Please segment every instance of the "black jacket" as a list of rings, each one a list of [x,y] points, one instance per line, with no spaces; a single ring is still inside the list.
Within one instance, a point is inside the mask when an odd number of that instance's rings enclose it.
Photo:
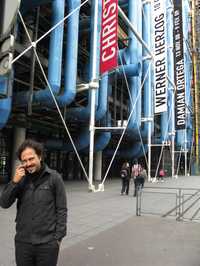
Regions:
[[[130,170],[129,167],[122,167],[121,172],[120,170],[120,175],[123,180],[130,180],[131,176],[130,174]]]
[[[45,243],[50,242],[56,239],[60,241],[66,234],[67,207],[65,187],[61,176],[55,171],[45,166],[43,171],[37,179],[37,182],[32,182],[32,179],[28,176],[24,177],[18,184],[11,182],[8,183],[4,189],[0,198],[0,206],[4,208],[9,208],[15,201],[17,199],[16,231],[15,241],[17,241],[35,244]]]

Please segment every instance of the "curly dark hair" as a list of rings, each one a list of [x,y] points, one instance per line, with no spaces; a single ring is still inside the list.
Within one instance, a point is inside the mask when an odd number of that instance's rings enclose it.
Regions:
[[[27,148],[33,148],[31,149],[35,150],[36,154],[43,159],[44,148],[42,144],[34,140],[30,139],[26,139],[19,147],[17,152],[17,156],[20,161],[21,159],[21,153]]]

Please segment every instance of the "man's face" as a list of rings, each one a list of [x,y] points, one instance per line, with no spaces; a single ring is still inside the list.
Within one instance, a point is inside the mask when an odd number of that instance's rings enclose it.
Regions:
[[[27,147],[21,154],[21,161],[25,169],[28,173],[34,173],[40,170],[41,166],[41,157],[37,155],[34,149]]]

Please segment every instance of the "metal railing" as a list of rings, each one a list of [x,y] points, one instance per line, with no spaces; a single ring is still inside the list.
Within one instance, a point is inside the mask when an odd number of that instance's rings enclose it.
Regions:
[[[200,209],[199,205],[200,197],[200,190],[195,188],[184,188],[172,187],[174,188],[166,187],[146,187],[143,189],[139,188],[136,198],[136,215],[141,216],[142,214],[157,215],[164,217],[171,217],[179,221],[193,221],[200,222]]]

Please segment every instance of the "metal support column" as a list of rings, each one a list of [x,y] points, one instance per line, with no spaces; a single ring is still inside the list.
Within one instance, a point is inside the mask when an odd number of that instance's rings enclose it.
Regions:
[[[153,122],[149,121],[148,124],[149,122],[148,129],[148,182],[152,181],[151,180],[151,125],[152,127],[151,123]]]
[[[126,15],[120,7],[119,5],[118,8],[119,15],[125,23],[135,35],[135,36],[139,42],[143,45],[147,52],[151,57],[152,59],[153,57],[153,55],[146,43],[144,42],[142,38],[138,33],[137,31],[132,24]]]
[[[96,181],[100,181],[101,183],[102,173],[102,151],[98,151],[97,153],[96,151],[94,158],[95,158],[94,167],[94,177]]]
[[[34,51],[32,48],[31,55],[31,65],[30,82],[29,93],[28,110],[28,115],[32,115],[32,104],[33,96],[34,86],[35,72],[36,56]],[[35,19],[34,32],[33,41],[36,41],[38,37],[39,21],[40,11],[40,7],[38,7],[36,11]]]
[[[174,52],[173,45],[174,47],[173,30],[173,16],[174,12],[173,3],[171,0],[168,0],[167,5],[167,44],[168,50],[167,48],[168,60],[168,79],[167,77],[168,83],[168,87],[170,100],[169,113],[170,121],[169,119],[170,125],[169,123],[170,132],[169,132],[171,143],[171,165],[172,163],[171,172],[171,177],[174,178],[175,176],[175,93],[174,74]]]
[[[175,134],[176,133],[172,132],[171,144],[172,152],[172,172],[171,173],[173,179],[175,176]]]
[[[196,36],[196,32],[197,28],[195,28],[199,25],[196,25],[195,4],[195,0],[192,0],[192,41],[193,51],[192,55],[193,63],[193,70],[194,88],[194,92],[195,118],[195,127],[194,125],[195,131],[195,150],[196,160],[197,172],[199,172],[199,93],[198,89],[197,72],[197,58],[196,53],[197,55],[196,48],[197,50],[196,43],[196,38],[199,36]]]
[[[185,144],[184,147],[185,145],[184,149],[185,161],[185,176],[187,176],[187,132],[185,128]]]
[[[98,71],[97,70],[97,51],[98,31],[98,0],[94,0],[93,2],[92,0],[92,11],[94,15],[93,28],[93,33],[92,31],[93,36],[92,49],[92,72],[90,85],[91,91],[91,105],[90,126],[90,137],[89,158],[89,183],[88,187],[89,191],[94,191],[95,189],[93,183],[93,172],[94,152],[94,146],[95,126],[95,100],[96,90],[99,86],[99,84],[97,81],[98,77],[97,76]]]

